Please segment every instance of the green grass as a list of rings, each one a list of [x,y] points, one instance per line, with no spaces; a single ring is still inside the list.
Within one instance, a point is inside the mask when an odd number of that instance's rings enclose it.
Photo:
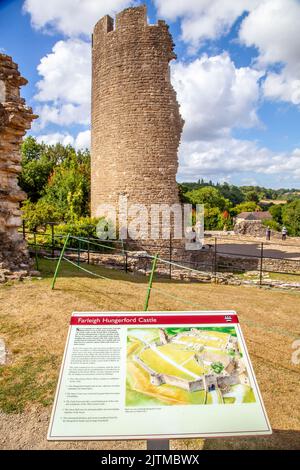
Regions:
[[[49,369],[57,370],[58,365],[57,357],[53,355],[46,355],[34,356],[28,355],[22,359],[21,363],[0,367],[0,409],[6,413],[23,412],[27,403],[38,403],[44,406],[49,405],[53,399],[53,391],[56,384],[56,380],[48,380]]]
[[[300,273],[294,274],[296,275],[286,274],[272,273],[268,273],[271,280],[279,280],[289,282],[300,282]]]

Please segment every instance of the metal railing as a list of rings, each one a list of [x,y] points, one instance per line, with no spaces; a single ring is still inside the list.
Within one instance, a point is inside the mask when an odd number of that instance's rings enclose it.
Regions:
[[[228,237],[211,237],[206,239],[207,243],[202,250],[195,252],[188,252],[183,248],[174,247],[174,239],[164,240],[162,257],[169,261],[168,272],[169,279],[173,279],[173,270],[183,265],[195,271],[209,274],[215,278],[225,273],[243,274],[250,271],[257,271],[258,279],[260,287],[264,284],[264,273],[293,276],[298,281],[297,277],[300,276],[300,247],[288,243],[279,245],[283,247],[292,247],[296,251],[291,258],[286,252],[278,250],[278,243],[246,240],[240,239],[232,239]],[[86,239],[83,243],[74,233],[66,250],[66,254],[76,258],[78,263],[85,262],[91,265],[93,255],[109,254],[123,254],[123,263],[122,268],[126,273],[132,265],[129,260],[136,257],[136,253],[130,253],[141,249],[152,254],[160,250],[158,243],[129,240],[108,240],[99,242],[98,238],[89,234],[80,237]],[[22,231],[23,237],[28,243],[30,252],[36,257],[45,256],[54,259],[61,251],[66,234],[59,233],[56,224],[52,223],[47,224],[49,228],[43,231],[29,231],[24,220]],[[272,246],[276,246],[278,253],[273,254]],[[139,259],[143,259],[143,255],[139,253]],[[283,264],[291,268],[283,268]],[[270,261],[274,267],[270,268]],[[186,253],[191,253],[190,258]],[[230,249],[226,248],[229,243]],[[235,249],[234,244],[239,248]]]

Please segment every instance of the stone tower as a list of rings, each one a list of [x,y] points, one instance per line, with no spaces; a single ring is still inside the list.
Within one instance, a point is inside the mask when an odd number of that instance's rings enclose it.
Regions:
[[[128,196],[128,203],[153,204],[170,204],[179,203],[176,175],[178,166],[177,152],[183,125],[175,92],[170,81],[169,61],[176,58],[173,48],[172,38],[164,21],[160,21],[155,25],[148,25],[146,5],[127,9],[116,15],[115,27],[112,17],[106,16],[99,20],[94,29],[92,51],[92,173],[91,206],[92,215],[97,217],[99,203],[118,204],[119,196]]]
[[[16,65],[9,56],[0,53],[0,282],[10,277],[12,272],[14,277],[21,277],[29,272],[31,264],[26,246],[22,239],[22,235],[18,232],[21,222],[20,202],[25,199],[26,195],[20,189],[18,185],[18,175],[21,170],[20,162],[21,158],[20,145],[26,130],[30,128],[32,120],[36,118],[31,109],[25,106],[25,101],[20,96],[20,87],[26,84],[27,80],[21,76]]]

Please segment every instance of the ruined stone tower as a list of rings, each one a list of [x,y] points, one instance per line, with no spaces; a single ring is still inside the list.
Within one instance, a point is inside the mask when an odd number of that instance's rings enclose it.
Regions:
[[[175,204],[179,202],[176,176],[178,165],[177,152],[183,125],[175,92],[170,81],[169,62],[176,57],[173,50],[172,38],[164,21],[158,21],[158,25],[148,25],[146,5],[134,8],[129,8],[116,15],[115,27],[112,17],[104,16],[95,26],[93,35],[92,56],[92,171],[91,206],[92,216],[98,216],[98,206],[103,203],[117,204],[120,195],[127,196],[129,203],[138,203],[148,205],[155,203]]]
[[[36,118],[31,109],[25,106],[25,101],[20,96],[20,87],[26,84],[27,80],[21,76],[16,65],[9,56],[0,53],[0,282],[10,277],[11,273],[16,277],[24,275],[30,270],[30,261],[26,246],[18,229],[21,224],[20,202],[25,199],[26,195],[20,189],[18,185],[18,175],[21,170],[20,162],[21,160],[20,145],[26,130],[30,128],[32,120]]]

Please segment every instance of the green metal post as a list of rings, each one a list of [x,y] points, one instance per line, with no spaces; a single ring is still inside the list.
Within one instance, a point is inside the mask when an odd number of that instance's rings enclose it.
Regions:
[[[157,263],[158,255],[157,253],[153,259],[152,268],[149,281],[148,286],[145,303],[144,307],[144,311],[147,311],[152,287],[153,279]]]
[[[78,245],[77,258],[77,264],[79,267],[80,263],[80,259],[81,247],[81,242],[80,240],[76,240],[78,241]]]
[[[70,234],[68,234],[65,241],[61,252],[60,255],[59,259],[57,263],[54,275],[52,282],[52,284],[51,289],[53,290],[55,286],[56,279],[59,271],[60,265],[64,255],[65,249],[66,251],[67,244],[69,240]]]
[[[36,268],[38,272],[39,270],[38,256],[37,251],[37,245],[36,234],[34,231],[34,242],[35,250],[35,254]]]

